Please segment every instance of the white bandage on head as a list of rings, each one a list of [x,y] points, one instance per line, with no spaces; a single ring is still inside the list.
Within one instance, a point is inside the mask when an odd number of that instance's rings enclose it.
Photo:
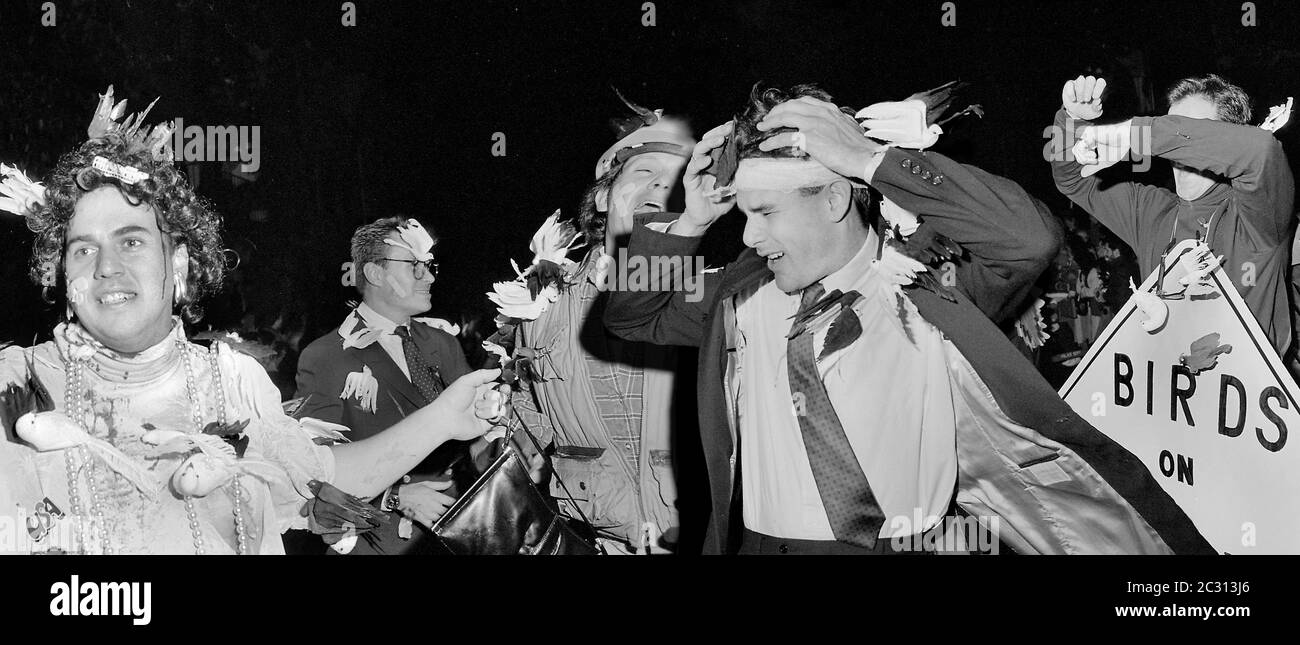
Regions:
[[[800,188],[822,186],[845,177],[827,168],[819,162],[807,157],[800,158],[748,158],[740,160],[732,187],[736,190],[773,190],[783,192],[789,192]]]

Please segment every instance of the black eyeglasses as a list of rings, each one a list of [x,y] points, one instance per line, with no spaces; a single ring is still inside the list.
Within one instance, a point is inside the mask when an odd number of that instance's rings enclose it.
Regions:
[[[382,258],[381,261],[392,261],[412,264],[413,275],[416,280],[423,279],[426,275],[430,275],[434,279],[438,278],[439,269],[439,265],[435,260],[424,261],[389,258]]]

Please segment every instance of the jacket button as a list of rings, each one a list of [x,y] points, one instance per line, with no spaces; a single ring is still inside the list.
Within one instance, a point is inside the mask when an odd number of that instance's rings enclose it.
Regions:
[[[933,185],[940,185],[943,181],[943,175],[935,175],[931,181]]]
[[[912,165],[911,170],[912,174],[919,174],[921,171],[921,167],[918,165]]]
[[[625,449],[628,451],[632,451],[634,448],[633,444],[629,442],[625,444]]]
[[[787,554],[789,551],[789,546],[783,543],[779,545],[778,549],[779,553],[783,554]]]
[[[921,177],[925,180],[930,180],[932,176],[932,173],[928,170],[923,170],[920,174]]]
[[[901,162],[901,166],[904,168],[909,168],[911,165],[911,160],[906,158],[904,158]]]

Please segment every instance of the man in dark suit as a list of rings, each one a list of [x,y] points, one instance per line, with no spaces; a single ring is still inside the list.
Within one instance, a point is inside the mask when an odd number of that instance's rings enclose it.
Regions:
[[[314,341],[300,356],[297,378],[297,397],[307,397],[300,415],[350,427],[350,440],[362,439],[381,432],[437,397],[446,384],[471,371],[461,348],[443,320],[412,317],[430,309],[430,287],[436,278],[438,266],[432,252],[435,241],[416,220],[390,216],[356,229],[350,247],[356,286],[363,302],[347,316],[338,329]],[[351,554],[442,554],[441,546],[427,529],[453,502],[450,464],[465,462],[468,444],[461,442],[436,451],[376,502],[376,506],[396,512],[393,520],[357,540]],[[340,543],[335,550],[347,551],[347,543]]]

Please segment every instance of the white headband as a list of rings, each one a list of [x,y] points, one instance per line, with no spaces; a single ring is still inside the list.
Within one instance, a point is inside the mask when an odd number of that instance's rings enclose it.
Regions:
[[[749,158],[740,160],[732,187],[737,190],[771,190],[787,192],[806,187],[822,186],[844,177],[811,158]]]

